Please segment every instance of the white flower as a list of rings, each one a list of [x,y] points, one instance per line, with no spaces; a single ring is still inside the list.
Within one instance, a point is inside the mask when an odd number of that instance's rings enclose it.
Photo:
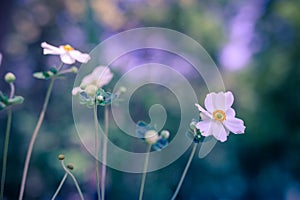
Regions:
[[[113,75],[108,67],[103,66],[99,66],[95,68],[92,73],[89,74],[84,77],[80,85],[80,87],[77,87],[73,88],[72,93],[74,96],[84,91],[89,94],[91,94],[91,89],[100,88],[101,88],[109,83],[113,77]]]
[[[66,64],[72,64],[76,62],[77,61],[82,63],[86,63],[90,60],[90,56],[88,54],[80,52],[81,51],[76,50],[71,46],[67,44],[68,45],[62,45],[58,47],[53,46],[45,42],[44,41],[41,45],[41,46],[43,49],[43,54],[45,55],[49,54],[54,55],[60,55],[61,61]]]
[[[113,77],[113,75],[108,67],[103,66],[99,66],[95,68],[91,74],[89,74],[83,78],[83,79],[80,86],[83,90],[84,89],[89,85],[93,85],[97,87],[97,88],[101,88],[105,85],[106,85],[110,82]]]
[[[235,134],[240,134],[244,133],[245,128],[243,120],[236,118],[234,109],[231,107],[234,101],[233,93],[229,92],[210,93],[206,96],[205,101],[205,106],[206,110],[198,104],[194,104],[198,107],[202,121],[198,122],[196,126],[200,131],[203,136],[208,136],[212,135],[218,140],[222,142],[226,141],[230,131]]]
[[[0,65],[1,67],[2,59],[2,54],[0,52]]]

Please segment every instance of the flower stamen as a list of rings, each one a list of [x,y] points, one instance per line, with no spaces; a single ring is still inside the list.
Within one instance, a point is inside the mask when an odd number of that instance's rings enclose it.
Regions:
[[[69,51],[73,51],[74,49],[71,45],[67,44],[68,45],[63,45],[64,50],[68,52]]]
[[[226,115],[224,111],[220,110],[217,110],[213,112],[213,118],[217,121],[222,122],[226,120]]]

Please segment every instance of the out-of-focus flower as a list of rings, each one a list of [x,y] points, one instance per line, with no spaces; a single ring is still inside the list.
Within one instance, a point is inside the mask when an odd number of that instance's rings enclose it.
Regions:
[[[83,78],[79,87],[75,87],[72,91],[72,95],[79,95],[80,99],[80,103],[83,104],[88,105],[86,106],[91,107],[95,104],[103,106],[111,104],[121,93],[118,91],[114,94],[105,91],[102,87],[110,82],[113,77],[113,75],[108,67],[101,66],[97,66],[91,73],[87,75]]]
[[[196,126],[200,131],[203,136],[214,136],[218,140],[222,142],[226,141],[230,131],[235,134],[240,134],[244,133],[245,128],[243,120],[236,118],[234,109],[231,107],[234,101],[233,93],[229,92],[209,93],[206,97],[204,102],[206,110],[198,104],[194,104],[198,107],[202,121],[198,122]]]
[[[113,75],[108,67],[103,66],[99,66],[95,68],[92,73],[84,77],[81,83],[80,87],[84,89],[85,87],[89,85],[93,85],[99,88],[101,88],[105,85],[106,85],[110,82],[113,77]]]
[[[1,67],[2,59],[2,54],[0,52],[0,65]]]
[[[139,121],[136,125],[136,135],[143,140],[148,144],[151,145],[154,150],[160,150],[167,146],[168,144],[168,139],[170,135],[169,131],[165,130],[162,130],[160,133],[156,131],[155,127],[152,126],[142,121]]]
[[[90,56],[88,54],[80,52],[81,51],[76,50],[71,46],[67,44],[68,45],[62,45],[58,47],[56,47],[45,42],[44,41],[41,45],[41,46],[43,49],[43,54],[45,55],[49,54],[54,55],[60,55],[61,61],[66,64],[72,64],[76,62],[77,61],[82,63],[86,63],[90,60]]]
[[[92,72],[83,78],[81,83],[80,86],[81,87],[77,87],[73,88],[72,93],[72,95],[76,95],[80,93],[85,91],[86,93],[91,94],[91,90],[89,89],[94,88],[98,89],[101,88],[109,83],[113,77],[113,74],[108,67],[101,66],[97,66]]]

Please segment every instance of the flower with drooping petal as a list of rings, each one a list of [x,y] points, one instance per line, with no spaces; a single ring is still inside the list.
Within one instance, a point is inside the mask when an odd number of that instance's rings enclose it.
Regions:
[[[92,86],[97,88],[101,88],[109,83],[113,77],[113,74],[108,67],[102,66],[98,66],[89,74],[83,78],[81,83],[80,86],[81,87],[77,87],[73,88],[72,93],[73,95],[77,95],[79,93],[84,91]]]
[[[245,129],[243,120],[236,118],[234,109],[231,107],[234,101],[234,97],[231,91],[227,91],[229,92],[209,93],[206,97],[204,102],[206,110],[198,104],[194,104],[199,108],[200,114],[202,120],[196,124],[197,129],[200,129],[201,135],[205,136],[214,136],[218,140],[222,142],[226,141],[230,131],[235,134],[243,134]]]
[[[41,45],[41,46],[43,49],[43,54],[45,55],[49,54],[54,55],[59,55],[61,59],[62,62],[66,64],[72,64],[76,62],[77,61],[82,63],[86,63],[90,60],[90,56],[88,54],[84,53],[81,52],[75,49],[71,46],[67,44],[68,45],[62,45],[58,47],[56,47],[45,42],[44,41]]]
[[[113,77],[113,75],[108,67],[103,66],[99,66],[95,68],[92,73],[84,77],[81,83],[80,87],[83,88],[84,88],[89,85],[94,85],[99,88],[101,88],[105,85],[106,85],[110,82]]]

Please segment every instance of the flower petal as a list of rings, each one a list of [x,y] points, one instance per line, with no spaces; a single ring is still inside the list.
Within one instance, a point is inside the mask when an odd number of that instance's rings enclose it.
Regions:
[[[231,91],[229,91],[225,93],[225,110],[229,109],[232,105],[234,101],[234,97]]]
[[[213,113],[215,110],[214,103],[213,103],[216,96],[216,93],[211,93],[207,94],[207,95],[204,102],[205,108],[211,113]]]
[[[227,137],[229,133],[229,131],[226,131],[222,123],[218,122],[217,122],[213,120],[212,123],[211,128],[210,132],[211,131],[213,136],[218,140],[222,142],[225,142],[227,139]]]
[[[85,89],[86,86],[92,84],[96,85],[96,79],[94,75],[90,74],[89,74],[85,76],[82,80],[80,87],[83,89]]]
[[[72,94],[74,96],[83,91],[80,87],[75,87],[74,89],[73,87]]]
[[[211,120],[203,120],[205,121],[201,121],[196,124],[196,128],[200,130],[201,134],[202,135],[206,137],[212,135],[211,131],[210,130],[211,124]]]
[[[76,60],[73,58],[67,53],[62,53],[64,54],[60,54],[61,61],[66,64],[71,64],[75,63]]]
[[[43,42],[42,44],[41,42],[41,46],[43,49],[43,54],[46,55],[46,54],[59,55],[65,52],[63,50],[59,48],[49,44],[45,42]]]
[[[230,117],[226,119],[223,123],[228,130],[235,134],[243,134],[245,130],[246,126],[245,128],[243,120],[236,118],[232,118]]]
[[[220,92],[216,94],[215,99],[213,99],[213,103],[215,110],[221,110],[225,111],[226,110],[225,108],[225,104],[226,100],[224,92]]]
[[[202,113],[204,112],[200,112],[201,121],[202,120],[210,120],[211,118],[204,114]]]
[[[236,114],[234,109],[232,108],[228,108],[230,109],[227,109],[226,113],[226,117],[233,118],[235,117],[235,113]]]
[[[101,88],[102,87],[105,85],[106,85],[110,82],[113,77],[113,75],[108,67],[100,66],[96,68],[95,68],[93,72],[91,73],[96,77],[96,81],[97,87]]]
[[[198,109],[198,110],[208,117],[211,118],[212,118],[212,115],[208,112],[202,107],[198,104],[195,104],[195,105]]]
[[[91,59],[89,54],[81,53],[80,51],[76,50],[71,50],[73,51],[69,51],[69,53],[71,57],[79,62],[84,63],[86,63]]]

